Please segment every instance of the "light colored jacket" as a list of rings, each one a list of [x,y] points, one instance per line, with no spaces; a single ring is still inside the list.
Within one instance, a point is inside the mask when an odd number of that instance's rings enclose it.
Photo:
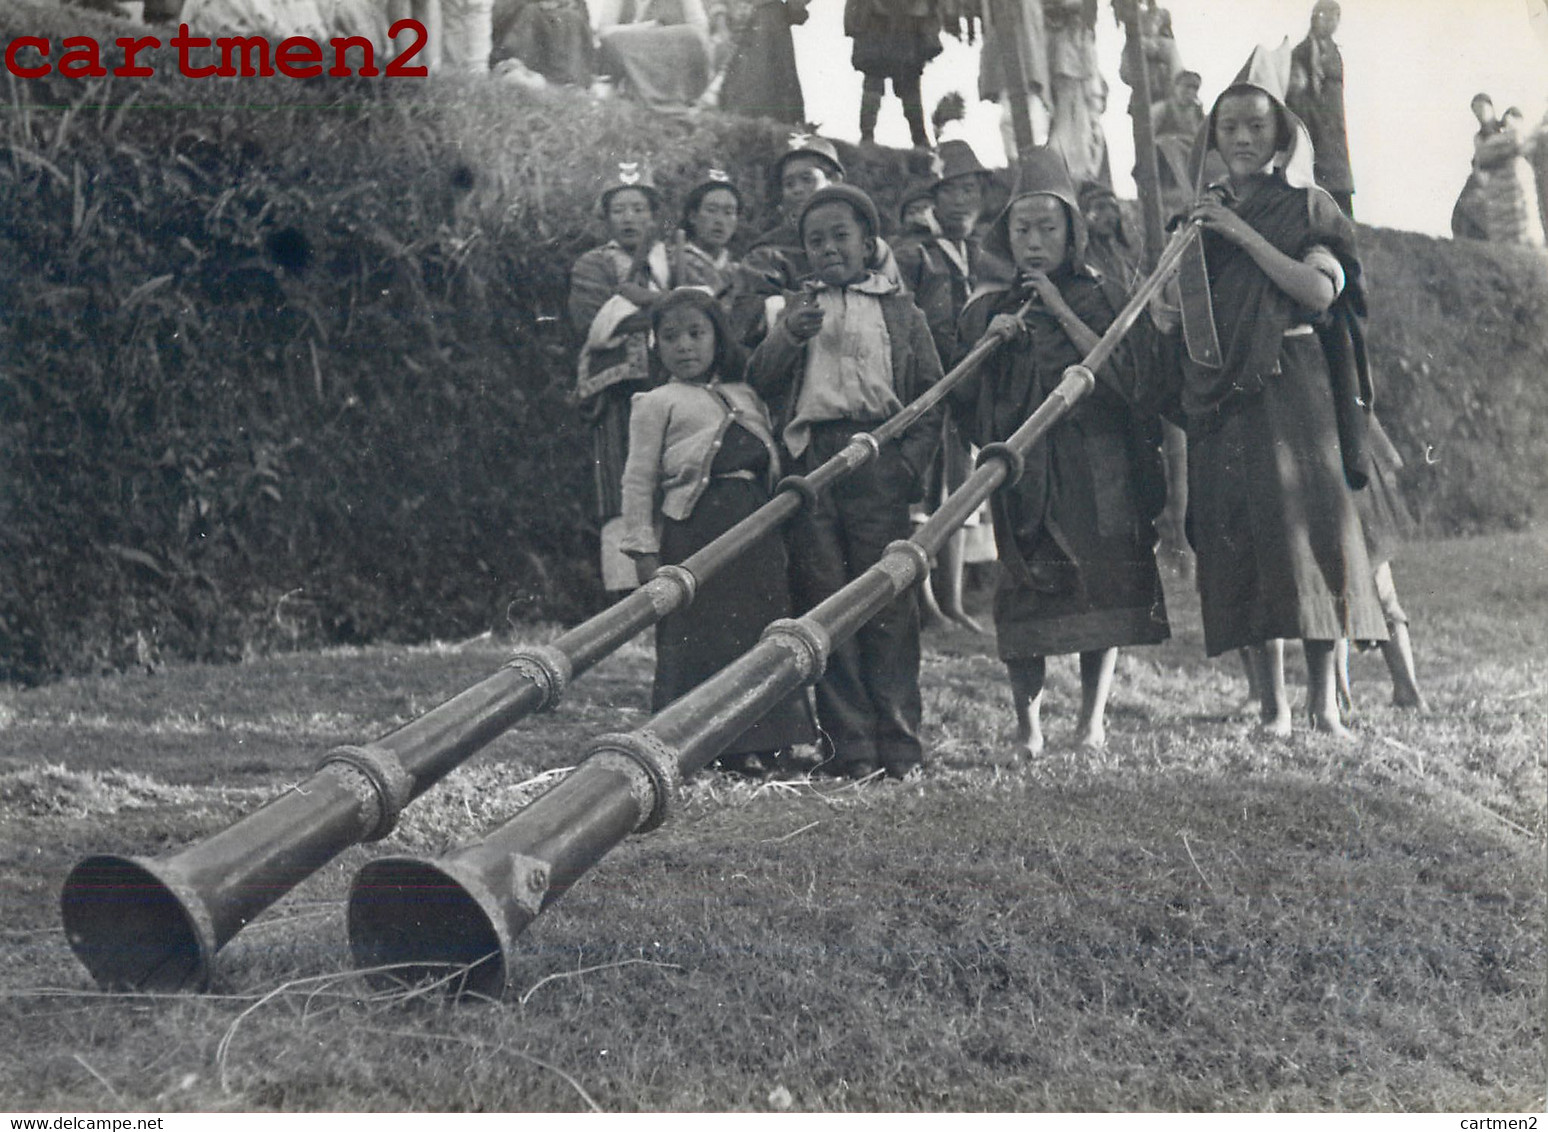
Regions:
[[[675,381],[632,397],[628,456],[622,478],[622,510],[625,532],[619,548],[632,557],[659,553],[659,518],[688,519],[711,479],[711,466],[733,421],[745,427],[765,445],[770,457],[766,484],[771,490],[779,475],[779,459],[767,408],[751,386],[741,382],[698,384]]]

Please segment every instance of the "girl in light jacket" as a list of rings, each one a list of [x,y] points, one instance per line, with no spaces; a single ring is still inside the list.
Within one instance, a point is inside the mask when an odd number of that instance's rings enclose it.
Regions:
[[[651,311],[656,353],[671,381],[633,398],[622,498],[625,533],[620,548],[634,559],[641,584],[663,563],[679,563],[766,503],[779,473],[778,453],[766,407],[743,378],[744,359],[720,302],[701,288],[685,287],[672,291]],[[768,622],[791,615],[784,544],[777,530],[766,536],[720,573],[701,582],[692,605],[659,621],[656,631],[657,660],[651,710],[659,711],[753,647]],[[730,745],[719,760],[724,768],[751,776],[765,775],[779,749],[815,741],[816,731],[804,689],[783,701]]]

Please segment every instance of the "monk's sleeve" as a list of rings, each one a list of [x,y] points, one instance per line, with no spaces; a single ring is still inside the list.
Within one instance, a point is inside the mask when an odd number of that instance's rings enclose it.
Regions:
[[[984,385],[984,376],[1003,354],[1006,347],[1002,346],[993,352],[970,374],[958,382],[952,389],[947,399],[950,412],[960,431],[975,444],[982,446],[996,439],[978,434],[978,404]],[[980,296],[969,301],[958,319],[957,336],[970,350],[985,334],[995,311],[994,294]]]
[[[1138,383],[1137,358],[1145,347],[1141,340],[1147,331],[1141,321],[1137,323],[1117,342],[1106,360],[1095,373],[1096,386],[1089,396],[1116,406],[1129,407],[1134,399]],[[1100,337],[1105,334],[1115,321],[1116,295],[1110,297],[1102,284],[1090,281],[1081,284],[1069,297],[1073,299],[1072,308],[1087,328]]]
[[[1140,317],[1146,328],[1143,350],[1137,357],[1136,381],[1131,402],[1133,412],[1143,416],[1161,416],[1180,426],[1185,426],[1185,418],[1180,404],[1184,377],[1182,359],[1184,351],[1181,329],[1164,332],[1155,327],[1147,313]]]
[[[1307,246],[1302,249],[1303,261],[1328,272],[1339,293],[1326,313],[1313,322],[1327,365],[1345,479],[1351,488],[1360,489],[1369,482],[1368,422],[1374,393],[1365,341],[1364,317],[1366,308],[1361,265],[1356,249],[1353,225],[1324,191],[1309,189]]]

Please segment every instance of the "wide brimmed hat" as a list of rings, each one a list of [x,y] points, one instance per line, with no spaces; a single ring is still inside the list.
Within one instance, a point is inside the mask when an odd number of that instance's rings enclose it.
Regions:
[[[954,179],[976,175],[982,180],[988,180],[991,174],[981,163],[968,142],[960,140],[948,140],[939,144],[934,165],[935,179],[932,185],[932,190]]]
[[[1020,173],[1015,190],[984,239],[984,248],[1010,263],[1015,263],[1009,244],[1008,228],[1011,209],[1021,200],[1038,195],[1052,196],[1063,203],[1069,220],[1072,243],[1071,263],[1078,271],[1084,267],[1088,239],[1087,228],[1068,167],[1062,154],[1054,148],[1042,146],[1032,149],[1020,163]]]
[[[815,157],[827,163],[836,177],[842,178],[846,175],[844,167],[832,142],[812,134],[798,132],[790,135],[785,152],[779,157],[774,166],[774,177],[777,182],[782,179],[784,166],[790,160],[800,156]]]
[[[691,188],[684,198],[681,212],[685,227],[688,216],[696,210],[709,193],[718,189],[728,190],[735,196],[739,210],[745,207],[746,202],[742,191],[732,182],[728,173],[721,169],[712,167],[706,171],[704,178]]]
[[[869,227],[869,236],[881,237],[880,216],[875,203],[867,193],[855,186],[840,183],[826,186],[816,192],[804,203],[797,222],[797,234],[803,233],[805,217],[814,209],[824,204],[843,203],[855,209]]]
[[[663,197],[654,185],[649,165],[641,161],[629,162],[619,162],[615,173],[602,190],[598,199],[598,209],[605,216],[611,197],[622,190],[635,189],[644,193],[650,201],[653,211],[660,211]]]

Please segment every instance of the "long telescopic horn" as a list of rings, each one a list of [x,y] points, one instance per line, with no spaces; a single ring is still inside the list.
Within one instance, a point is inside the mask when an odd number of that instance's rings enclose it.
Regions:
[[[857,434],[841,451],[806,476],[786,478],[768,503],[680,564],[661,567],[644,586],[547,645],[518,649],[500,670],[403,727],[365,745],[340,747],[328,753],[310,777],[221,832],[162,858],[97,855],[80,862],[67,877],[60,901],[67,938],[76,955],[104,989],[163,991],[207,988],[216,953],[258,914],[346,848],[388,835],[403,807],[524,717],[553,708],[569,683],[644,629],[692,603],[697,587],[799,511],[803,504],[875,457],[880,445],[895,438],[941,401],[950,389],[973,371],[1003,339],[987,335],[952,371],[872,433]]]
[[[598,737],[569,776],[478,842],[435,860],[387,856],[365,865],[351,887],[347,918],[351,950],[358,966],[371,968],[394,964],[409,981],[451,968],[468,967],[459,990],[497,997],[505,992],[515,957],[514,941],[537,916],[628,834],[655,828],[667,818],[682,779],[705,766],[733,739],[791,692],[821,676],[832,645],[843,641],[927,574],[930,558],[1001,484],[1018,480],[1026,453],[1094,386],[1093,371],[1101,367],[1174,266],[1197,227],[1190,224],[1176,233],[1151,274],[1082,363],[1066,370],[1061,383],[1009,439],[982,449],[979,466],[910,539],[891,543],[878,563],[799,619],[775,621],[757,646],[631,733]]]

